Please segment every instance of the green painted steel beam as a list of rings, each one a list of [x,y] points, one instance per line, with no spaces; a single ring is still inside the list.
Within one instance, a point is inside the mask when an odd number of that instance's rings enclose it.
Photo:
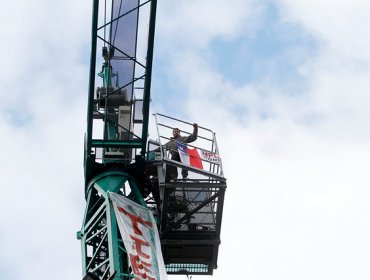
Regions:
[[[116,275],[111,279],[114,280],[120,280],[120,279],[119,275],[124,272],[125,268],[123,268],[120,264],[119,243],[117,223],[113,207],[110,202],[109,204],[106,209],[107,209],[107,216],[108,238],[109,255],[110,267],[110,275]]]
[[[142,146],[142,142],[140,141],[127,141],[111,140],[107,140],[93,139],[91,142],[91,147],[106,148],[139,148]]]
[[[146,206],[145,202],[142,196],[136,179],[126,172],[120,171],[106,171],[96,176],[89,182],[87,191],[88,197],[84,220],[81,231],[77,234],[81,240],[81,246],[83,270],[84,275],[90,272],[98,275],[103,279],[108,279],[105,275],[109,275],[110,279],[115,280],[128,280],[133,278],[127,257],[127,252],[122,246],[122,238],[118,230],[117,223],[114,211],[108,195],[109,192],[119,193],[126,196],[144,206]]]
[[[99,0],[93,0],[93,12],[92,19],[91,40],[91,44],[90,65],[89,80],[88,95],[87,118],[87,128],[86,137],[87,141],[86,146],[86,151],[91,151],[91,144],[90,139],[92,138],[93,120],[94,99],[95,85],[96,69],[97,35],[98,18],[99,8]]]

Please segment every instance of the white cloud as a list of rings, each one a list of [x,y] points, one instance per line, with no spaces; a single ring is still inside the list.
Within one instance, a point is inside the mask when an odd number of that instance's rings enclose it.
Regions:
[[[246,21],[249,19],[256,19],[260,9],[260,4],[256,1],[249,1],[241,0],[233,1],[232,4],[221,0],[213,1],[209,0],[203,1],[177,1],[175,5],[173,1],[164,1],[158,4],[158,15],[157,28],[160,39],[177,47],[193,48],[206,47],[213,39],[218,38],[230,39],[242,35],[247,30],[252,31],[251,25],[254,25],[253,21]],[[163,44],[159,40],[158,44]]]
[[[361,261],[370,258],[370,254],[362,246],[369,248],[367,238],[370,228],[364,221],[368,219],[370,207],[366,203],[370,195],[366,188],[370,179],[367,170],[369,162],[369,144],[359,145],[355,143],[347,144],[315,137],[308,131],[293,127],[288,131],[278,131],[275,124],[268,126],[261,123],[262,127],[239,131],[227,136],[222,134],[224,166],[229,179],[225,207],[225,213],[222,236],[223,241],[220,251],[220,267],[214,279],[222,279],[228,274],[236,277],[238,273],[229,271],[232,267],[246,267],[245,276],[252,279],[270,279],[273,275],[277,279],[308,279],[317,278],[322,279],[318,275],[328,278],[347,279],[353,270],[362,271],[356,275],[361,279],[366,279],[366,268]],[[234,241],[240,233],[244,240]],[[231,264],[230,259],[232,255],[235,263]]]
[[[2,151],[2,189],[0,246],[1,274],[8,279],[40,279],[40,275],[57,279],[77,279],[81,274],[79,242],[74,237],[81,224],[83,213],[83,176],[82,161],[86,111],[86,98],[88,67],[83,61],[87,61],[89,54],[85,48],[89,45],[90,27],[90,5],[85,1],[77,3],[71,1],[56,3],[41,1],[18,1],[9,3],[0,12],[3,23],[0,28],[0,32],[4,40],[0,47],[0,51],[3,55],[2,64],[3,71],[0,80],[1,88],[0,123]]]
[[[360,0],[355,2],[347,1],[302,1],[280,0],[281,8],[287,21],[293,21],[305,27],[311,34],[315,34],[316,38],[320,40],[327,47],[332,51],[341,53],[341,56],[368,60],[370,56],[369,50],[366,46],[370,39],[366,36],[367,30],[367,24],[369,20],[367,11],[370,5],[368,1],[364,0]]]
[[[369,8],[369,1],[357,1],[353,3],[346,1],[325,1],[317,2],[315,6],[311,1],[280,1],[285,20],[300,24],[304,29],[312,34],[320,44],[320,49],[317,57],[302,67],[307,80],[311,86],[309,93],[311,98],[309,106],[324,118],[320,129],[337,138],[367,140],[370,136],[367,121],[370,115],[366,107],[369,101],[368,89],[370,85],[368,78],[370,71],[370,54],[368,48],[369,43],[366,27],[370,22],[366,12]]]

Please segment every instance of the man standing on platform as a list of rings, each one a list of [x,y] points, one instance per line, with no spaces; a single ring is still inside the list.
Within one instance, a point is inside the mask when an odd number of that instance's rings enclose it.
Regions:
[[[165,144],[164,147],[169,150],[169,151],[171,155],[171,160],[181,162],[180,156],[177,149],[177,142],[185,143],[189,143],[193,142],[197,139],[198,131],[198,126],[195,122],[193,125],[193,133],[188,136],[181,136],[180,131],[178,128],[174,128],[172,132],[174,136],[170,138],[170,141]],[[167,182],[175,180],[177,180],[178,174],[177,168],[178,167],[167,164],[166,171],[166,180]],[[188,174],[188,170],[182,169],[182,176],[184,179],[187,178]]]

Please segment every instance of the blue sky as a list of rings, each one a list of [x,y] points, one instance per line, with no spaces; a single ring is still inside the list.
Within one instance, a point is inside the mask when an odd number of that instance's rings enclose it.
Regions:
[[[211,56],[215,61],[214,67],[225,76],[233,83],[239,86],[248,83],[257,83],[269,78],[270,83],[295,85],[298,86],[304,82],[299,72],[299,65],[305,63],[307,59],[314,56],[317,49],[314,38],[310,37],[302,27],[292,23],[283,22],[278,9],[274,3],[266,4],[261,15],[261,20],[253,31],[245,34],[240,34],[240,38],[230,39],[215,39],[212,43],[210,49],[204,50],[204,53],[211,52]]]
[[[369,279],[370,245],[370,193],[369,189],[370,141],[370,94],[370,40],[368,34],[370,4],[364,0],[353,1],[235,0],[232,5],[222,0],[180,1],[163,0],[158,3],[157,24],[153,74],[151,113],[160,112],[215,130],[228,182],[225,204],[218,268],[212,277],[193,276],[193,280],[250,279],[254,280]],[[54,2],[39,0],[30,2],[23,0],[9,3],[0,12],[3,23],[0,27],[2,61],[0,119],[2,154],[1,174],[2,184],[0,231],[0,275],[7,280],[46,279],[57,271],[56,279],[81,279],[80,246],[74,235],[81,225],[85,204],[83,190],[83,137],[86,125],[86,113],[91,13],[91,4],[89,0]],[[174,280],[186,277],[169,277]]]
[[[186,90],[178,81],[178,77],[174,76],[173,69],[180,66],[176,56],[180,53],[194,52],[200,61],[207,61],[209,67],[229,83],[236,87],[242,87],[248,85],[257,87],[261,84],[268,83],[270,87],[279,87],[279,94],[290,96],[303,94],[308,86],[307,82],[301,70],[301,66],[306,64],[314,59],[318,52],[318,44],[313,36],[308,33],[303,27],[293,22],[285,21],[282,17],[276,2],[266,1],[256,7],[258,17],[253,15],[250,22],[244,22],[244,30],[232,36],[215,36],[209,39],[208,45],[203,45],[200,39],[194,43],[188,44],[182,39],[174,41],[171,50],[168,46],[170,42],[165,40],[161,43],[161,29],[157,30],[157,36],[156,49],[159,49],[154,63],[156,68],[153,84],[154,89],[157,93],[157,99],[162,106],[166,104],[166,110],[172,110],[173,105]],[[262,97],[270,94],[260,87],[258,94]],[[268,115],[268,112],[261,112],[261,117]],[[243,113],[249,114],[247,109]],[[197,25],[194,30],[200,29]],[[192,80],[185,82],[191,84]],[[185,55],[182,60],[187,60]],[[243,109],[235,109],[239,112]],[[176,107],[175,111],[180,111]]]

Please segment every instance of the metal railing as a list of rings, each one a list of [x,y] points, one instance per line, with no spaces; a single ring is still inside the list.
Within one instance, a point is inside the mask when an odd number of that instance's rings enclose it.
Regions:
[[[173,129],[178,128],[182,136],[188,136],[192,134],[193,124],[185,121],[161,114],[154,114],[155,118],[158,137],[157,142],[151,141],[148,143],[152,145],[152,149],[149,146],[148,150],[160,152],[160,160],[177,167],[191,171],[192,175],[188,179],[200,179],[205,177],[209,179],[213,178],[224,179],[224,175],[222,166],[222,162],[217,144],[215,133],[209,129],[198,125],[198,135],[196,141],[189,143],[182,143],[171,138]],[[186,156],[189,157],[189,162],[179,161],[171,158],[170,154],[178,152],[177,148],[172,147],[175,145],[167,145],[170,141],[174,141],[180,144],[184,144],[189,152]],[[190,162],[197,162],[197,164],[188,164]]]

